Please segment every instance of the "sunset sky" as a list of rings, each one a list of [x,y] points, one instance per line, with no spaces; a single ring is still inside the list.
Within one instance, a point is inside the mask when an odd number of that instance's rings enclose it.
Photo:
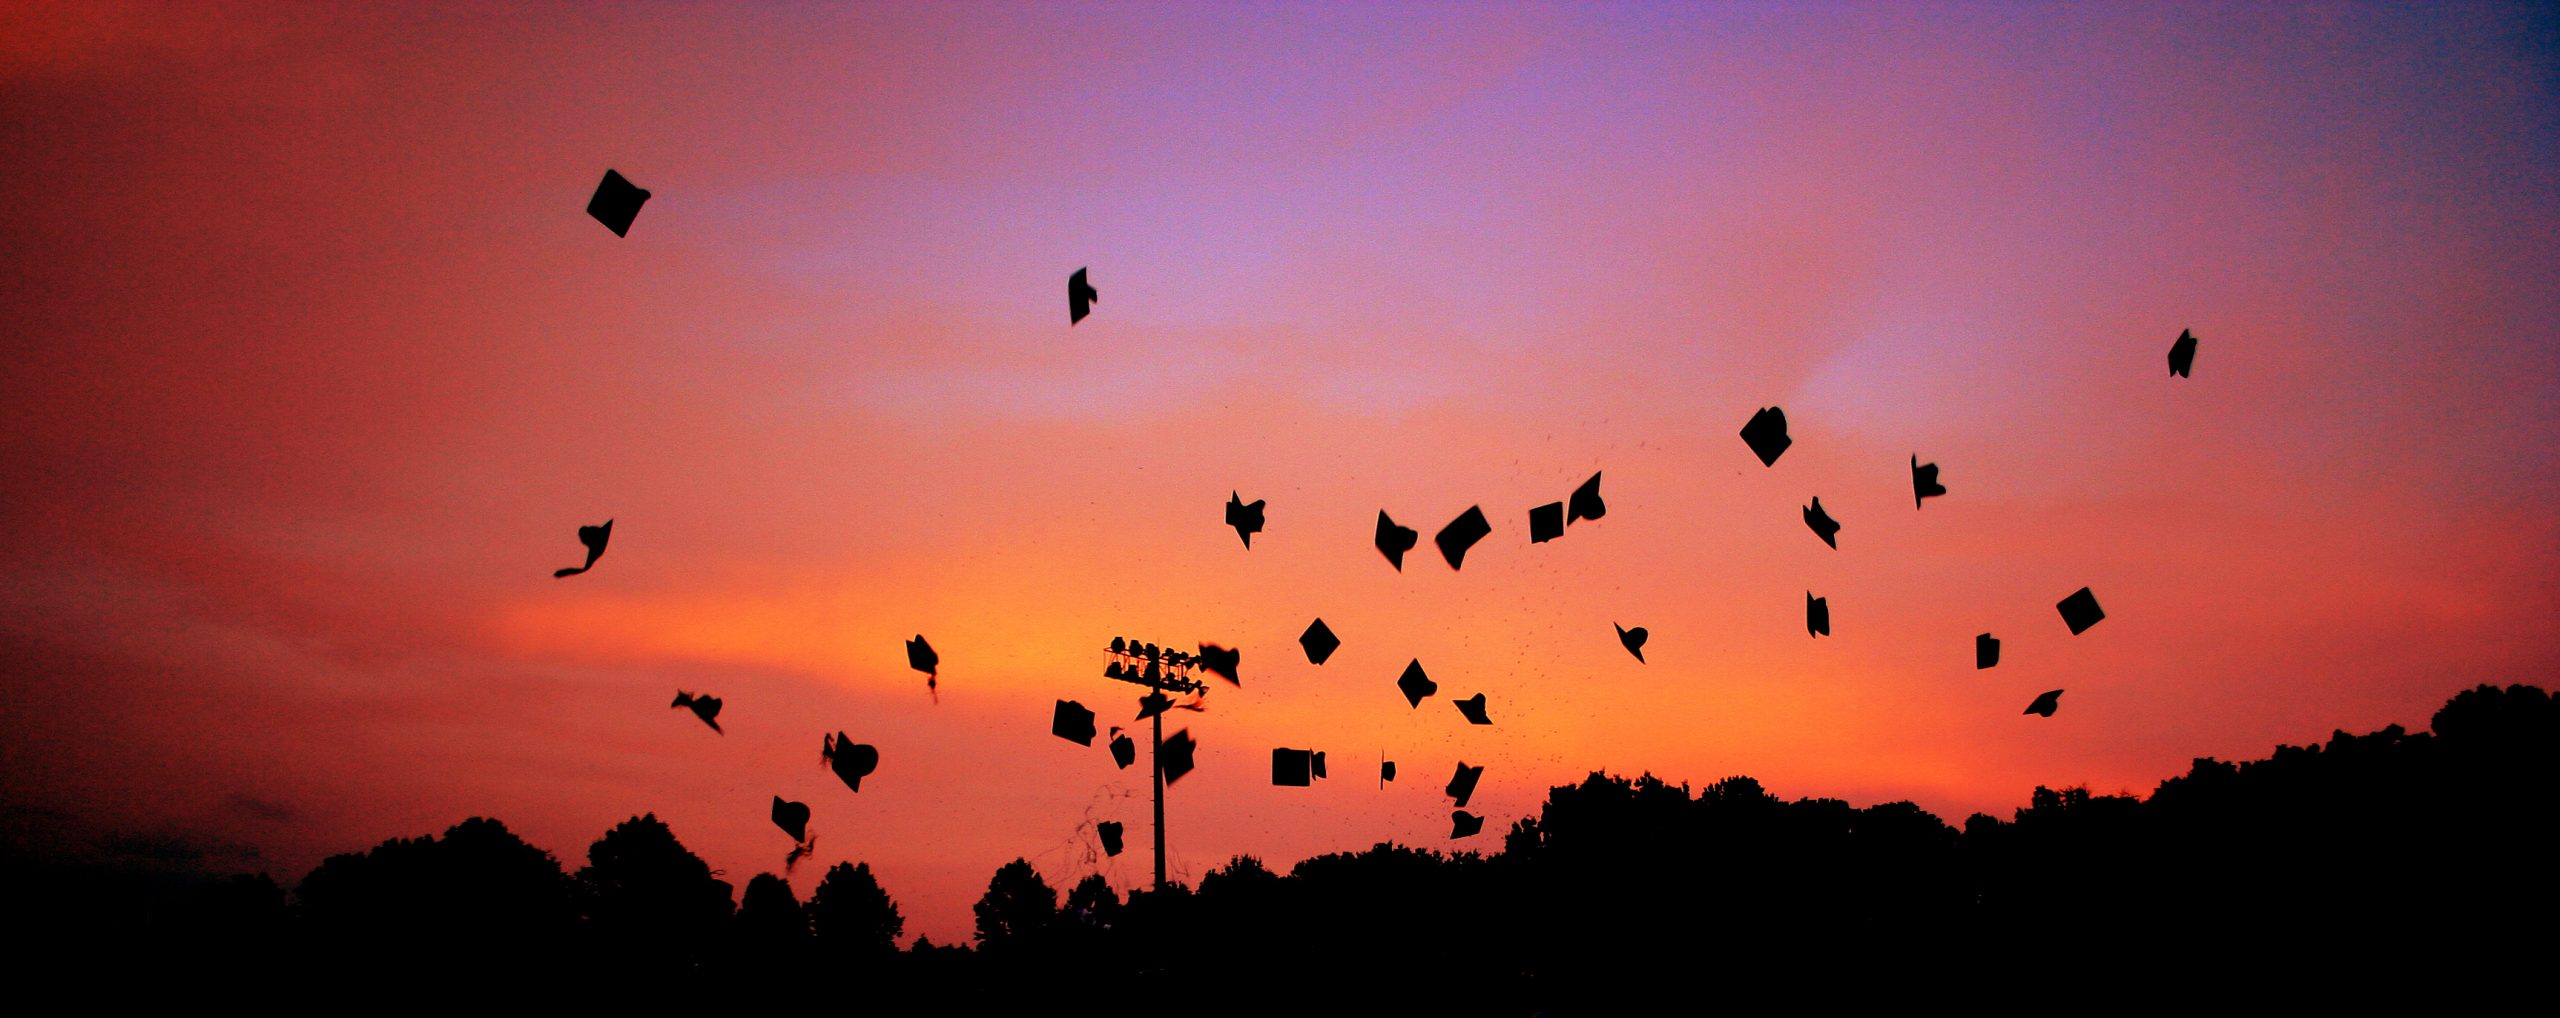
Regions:
[[[2140,794],[2189,765],[2427,717],[2471,684],[2556,681],[2560,609],[2560,22],[2547,6],[2133,5],[126,5],[14,3],[0,21],[0,832],[64,857],[269,872],[289,887],[323,857],[492,815],[572,867],[613,823],[652,811],[734,884],[784,863],[770,797],[809,802],[818,845],[795,890],[839,860],[868,861],[918,934],[963,941],[991,873],[1021,855],[1060,888],[1095,870],[1126,891],[1151,872],[1146,772],[1047,733],[1058,697],[1127,725],[1138,689],[1100,676],[1112,636],[1241,648],[1244,680],[1170,720],[1199,740],[1199,769],[1169,791],[1172,875],[1188,881],[1242,852],[1273,864],[1384,842],[1487,852],[1555,786],[1599,770],[1700,784],[1748,773],[1775,793],[2008,816],[2038,784]],[[1533,546],[1526,515],[1598,471],[1609,515]],[[654,193],[624,239],[583,212],[607,167]],[[1483,765],[1484,835],[1451,842],[1444,784],[1457,761]],[[820,764],[821,734],[842,730],[883,757],[856,795]],[[1326,749],[1334,776],[1308,789],[1268,784],[1273,746]],[[1736,432],[1762,406],[1783,406],[1796,444],[1764,468]],[[1453,573],[1429,535],[1478,504],[1495,530]],[[1370,544],[1380,510],[1424,535],[1399,573]],[[1269,505],[1249,551],[1222,522],[1229,492]],[[678,688],[724,697],[723,736],[667,705]],[[2108,618],[2075,638],[2054,603],[2086,585]],[[901,645],[920,632],[942,653],[938,705]],[[1939,464],[1949,495],[1911,505],[1911,456]],[[611,518],[610,550],[583,576],[575,528]],[[1418,658],[1442,694],[1409,709],[1393,680]],[[1063,282],[1085,266],[1101,299],[1070,328]],[[1320,616],[1344,642],[1321,668],[1295,642]],[[2164,357],[2182,328],[2201,339],[2192,378],[2171,378]],[[1827,548],[1799,518],[1814,496],[1844,527]],[[1103,859],[1091,823],[1117,819],[1132,850]],[[1806,635],[1805,594],[1829,598],[1834,635]],[[1446,701],[1480,692],[1495,724],[1470,727]],[[1652,631],[1641,665],[1617,645],[1613,622]],[[1974,670],[1974,635],[2003,640],[1998,668]],[[2049,688],[2068,690],[2052,719],[2018,713]]]

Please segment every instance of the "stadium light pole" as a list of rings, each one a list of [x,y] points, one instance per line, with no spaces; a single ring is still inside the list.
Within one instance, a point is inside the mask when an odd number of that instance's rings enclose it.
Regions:
[[[1205,685],[1190,675],[1199,662],[1193,655],[1130,639],[1115,637],[1106,651],[1112,657],[1105,670],[1104,677],[1148,687],[1152,691],[1149,696],[1162,698],[1166,691],[1195,694],[1205,691]],[[1163,712],[1170,704],[1148,704],[1144,696],[1141,703],[1155,708],[1147,712],[1152,721],[1150,764],[1153,793],[1155,863],[1154,890],[1164,891],[1167,879],[1164,797],[1164,772],[1161,760]]]

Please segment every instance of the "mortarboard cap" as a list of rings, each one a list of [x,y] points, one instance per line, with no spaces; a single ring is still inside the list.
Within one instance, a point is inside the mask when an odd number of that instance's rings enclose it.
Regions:
[[[1272,784],[1276,786],[1304,787],[1311,785],[1311,751],[1298,749],[1276,748],[1272,752]]]
[[[1551,501],[1528,512],[1528,541],[1533,545],[1541,545],[1564,535],[1564,504],[1560,501]]]
[[[1832,519],[1819,502],[1819,498],[1815,496],[1810,505],[1803,508],[1803,518],[1807,526],[1828,545],[1836,549],[1836,534],[1841,528],[1840,524]]]
[[[1130,736],[1122,733],[1116,727],[1112,729],[1114,734],[1109,744],[1109,750],[1117,766],[1123,770],[1134,763],[1134,742]]]
[[[1240,688],[1238,672],[1240,663],[1240,650],[1223,648],[1213,644],[1200,644],[1198,664]]]
[[[822,756],[833,772],[853,791],[858,793],[861,779],[875,771],[879,758],[876,748],[867,744],[853,744],[843,732],[824,737]]]
[[[582,573],[590,569],[604,551],[614,522],[610,519],[599,526],[580,526],[577,531],[578,539],[587,551],[585,562],[581,566],[558,569],[554,574],[555,578],[561,578]]]
[[[1264,514],[1265,500],[1257,500],[1249,504],[1241,503],[1239,494],[1231,491],[1231,498],[1225,509],[1225,522],[1235,529],[1246,548],[1250,548],[1250,536],[1264,529]]]
[[[1771,406],[1756,412],[1741,431],[1741,436],[1754,454],[1767,466],[1771,466],[1791,444],[1783,411],[1779,407]]]
[[[1098,300],[1098,291],[1089,285],[1086,268],[1079,268],[1070,276],[1068,290],[1072,327],[1089,314],[1091,304]]]
[[[2168,365],[2171,374],[2180,377],[2189,377],[2197,342],[2190,330],[2182,330],[2168,355]]]
[[[2056,689],[2041,694],[2021,713],[2041,715],[2050,718],[2058,708],[2058,699],[2064,690]]]
[[[1418,708],[1420,700],[1436,693],[1438,689],[1437,684],[1428,678],[1417,659],[1411,661],[1398,680],[1397,687],[1407,696],[1410,706]]]
[[[1453,569],[1459,569],[1468,550],[1492,531],[1480,507],[1472,507],[1435,535],[1435,543]]]
[[[1398,525],[1382,510],[1378,516],[1375,540],[1376,546],[1397,570],[1401,572],[1401,562],[1404,554],[1418,544],[1418,531]]]
[[[1473,836],[1481,832],[1484,823],[1483,818],[1461,810],[1451,812],[1452,831],[1450,836],[1453,840]]]
[[[1606,506],[1600,494],[1601,472],[1595,473],[1570,495],[1567,522],[1599,519],[1606,515]]]
[[[912,669],[932,675],[937,673],[939,659],[936,653],[920,634],[906,642],[907,656]]]
[[[1095,826],[1106,855],[1115,857],[1123,851],[1123,825],[1116,821],[1102,821]]]
[[[650,192],[637,187],[614,170],[608,168],[587,206],[588,214],[610,229],[619,237],[625,236],[641,207],[650,196]]]
[[[1158,764],[1168,785],[1193,770],[1196,745],[1185,729],[1164,741],[1158,755]]]
[[[1649,638],[1649,632],[1645,627],[1626,628],[1617,626],[1613,623],[1621,643],[1640,663],[1644,662],[1643,647]]]
[[[1381,784],[1395,780],[1396,774],[1396,764],[1392,761],[1382,761],[1380,773]]]
[[[1340,642],[1322,619],[1318,618],[1312,622],[1299,639],[1308,659],[1311,664],[1322,665],[1339,646]]]
[[[2089,587],[2084,587],[2058,603],[2057,607],[2073,635],[2079,635],[2103,619],[2105,615]]]
[[[775,795],[772,800],[771,817],[773,822],[796,842],[807,841],[806,827],[811,815],[810,807],[802,803],[787,801]]]
[[[1993,667],[1998,663],[2000,652],[2000,641],[1988,633],[1982,633],[1976,637],[1976,657],[1978,670]]]
[[[1474,725],[1490,725],[1491,723],[1486,712],[1486,695],[1480,692],[1471,698],[1452,701],[1459,711]]]
[[[1806,615],[1809,633],[1816,636],[1829,635],[1831,631],[1830,615],[1827,604],[1827,598],[1817,598],[1807,592]]]
[[[1451,780],[1444,791],[1453,798],[1457,806],[1462,808],[1467,805],[1473,794],[1483,771],[1481,766],[1470,766],[1460,761]]]
[[[715,731],[723,733],[715,718],[721,710],[722,702],[719,698],[706,695],[699,696],[679,690],[670,708],[689,708],[707,725]]]
[[[1543,543],[1563,535],[1566,524],[1564,502],[1555,502],[1533,508],[1529,513],[1530,538],[1533,543]]]
[[[1912,480],[1915,497],[1915,507],[1920,507],[1922,498],[1944,496],[1948,491],[1939,481],[1939,467],[1935,464],[1919,464],[1915,454],[1911,461]]]
[[[1058,737],[1090,747],[1097,733],[1094,713],[1076,701],[1060,699],[1056,703],[1053,714],[1052,733]]]

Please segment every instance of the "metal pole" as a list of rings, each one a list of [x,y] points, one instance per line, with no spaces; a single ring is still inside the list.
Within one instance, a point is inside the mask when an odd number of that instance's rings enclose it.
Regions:
[[[1161,761],[1162,735],[1162,711],[1153,715],[1151,766],[1153,775],[1155,864],[1155,892],[1164,892],[1166,882],[1166,845],[1163,771]]]

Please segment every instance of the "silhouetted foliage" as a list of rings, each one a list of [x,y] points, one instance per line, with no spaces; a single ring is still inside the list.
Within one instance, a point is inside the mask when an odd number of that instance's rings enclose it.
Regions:
[[[732,911],[732,886],[713,876],[708,865],[681,845],[667,826],[650,813],[620,823],[588,848],[589,863],[576,876],[596,946],[606,967],[649,973],[658,978],[698,966],[718,939]]]
[[[785,879],[766,872],[751,879],[742,895],[734,922],[738,937],[757,945],[786,945],[806,940],[811,936],[810,919]]]
[[[92,911],[9,912],[23,939],[39,914],[76,937],[38,949],[39,958],[76,957],[107,940],[159,952],[194,985],[252,986],[241,974],[294,957],[319,967],[303,988],[361,993],[392,978],[474,989],[536,984],[714,1002],[737,992],[814,996],[849,982],[866,1001],[925,999],[958,1013],[1056,1007],[1061,986],[1144,987],[1128,1011],[1349,1009],[1401,1013],[1614,1012],[1767,1001],[1784,991],[1832,1005],[1910,1006],[1913,988],[1949,982],[1997,988],[2003,999],[2088,1001],[2095,986],[2111,994],[2234,993],[2291,1000],[2322,985],[2424,991],[2435,1005],[2486,1007],[2541,968],[2542,931],[2560,904],[2560,705],[2538,688],[2480,686],[2452,698],[2424,734],[2391,726],[2234,764],[2203,758],[2144,797],[2038,786],[2008,819],[1975,813],[1958,830],[1906,801],[1859,808],[1835,799],[1780,799],[1747,776],[1691,786],[1598,773],[1552,790],[1536,815],[1515,820],[1494,857],[1385,844],[1305,859],[1283,874],[1244,854],[1186,886],[1117,894],[1099,873],[1082,877],[1063,901],[1023,858],[999,868],[975,907],[978,950],[921,939],[898,953],[904,918],[864,864],[831,867],[803,907],[783,878],[757,875],[733,915],[729,888],[652,816],[634,817],[595,842],[573,881],[554,859],[485,818],[326,860],[303,880],[291,906],[264,876],[116,884],[87,873],[22,865],[20,880],[64,888],[42,900]],[[580,962],[567,982],[552,965]]]
[[[498,821],[474,817],[450,828],[443,837],[393,838],[369,851],[332,857],[313,870],[296,890],[296,909],[304,928],[333,974],[354,979],[373,973],[442,966],[499,975],[530,976],[540,953],[571,938],[579,914],[568,879],[553,856],[522,841]]]
[[[1048,936],[1056,920],[1058,895],[1024,859],[1018,858],[999,869],[991,879],[988,889],[974,906],[978,950],[991,957],[1015,957],[1033,953],[1047,946]]]
[[[896,952],[896,942],[904,930],[904,920],[892,899],[877,882],[867,864],[839,863],[829,869],[813,892],[807,909],[817,941],[830,957],[875,958]]]

